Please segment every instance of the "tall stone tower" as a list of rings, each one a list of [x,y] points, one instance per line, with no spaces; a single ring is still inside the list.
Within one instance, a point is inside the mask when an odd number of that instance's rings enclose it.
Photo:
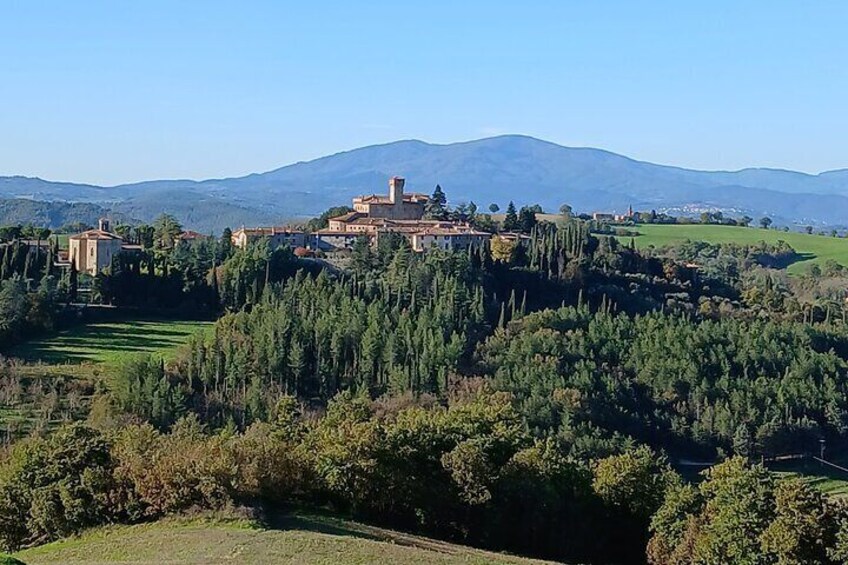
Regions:
[[[403,197],[405,180],[404,178],[395,176],[389,180],[389,201],[396,206],[403,204]]]

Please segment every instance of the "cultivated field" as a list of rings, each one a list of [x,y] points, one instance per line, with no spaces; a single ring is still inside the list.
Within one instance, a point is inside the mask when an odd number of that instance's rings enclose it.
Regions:
[[[638,236],[633,238],[637,247],[642,248],[650,246],[661,247],[678,243],[687,240],[715,243],[729,243],[750,244],[760,242],[775,243],[781,240],[785,241],[802,255],[802,259],[788,266],[788,273],[800,273],[813,263],[822,264],[829,259],[848,267],[848,239],[775,230],[767,230],[751,227],[746,227],[695,224],[689,225],[656,225],[652,224],[626,228],[638,232]],[[624,243],[629,244],[631,236],[625,236],[618,239]]]
[[[51,365],[74,364],[100,364],[113,365],[135,355],[146,353],[156,353],[167,357],[193,334],[209,326],[209,322],[188,321],[132,320],[116,322],[101,322],[77,326],[48,337],[31,341],[13,349],[9,355],[31,363],[38,362]]]
[[[82,536],[23,551],[15,556],[28,565],[90,565],[121,564],[129,565],[154,564],[234,564],[251,563],[344,565],[382,563],[463,565],[504,564],[529,565],[543,562],[503,555],[333,518],[309,516],[288,517],[269,529],[248,521],[221,521],[169,519],[157,523],[132,526],[115,526],[94,530]]]

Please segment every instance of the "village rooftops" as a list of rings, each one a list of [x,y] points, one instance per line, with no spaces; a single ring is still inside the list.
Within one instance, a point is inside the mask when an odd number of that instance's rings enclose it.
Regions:
[[[450,236],[461,236],[466,235],[471,236],[490,237],[493,235],[488,232],[484,232],[465,225],[455,225],[450,227],[444,227],[440,226],[427,228],[423,230],[416,232],[416,235],[427,235]]]
[[[393,203],[390,197],[382,195],[371,194],[373,195],[364,195],[353,198],[353,203],[385,204],[391,204]],[[402,196],[404,202],[415,203],[425,203],[429,200],[429,196],[427,194],[417,193],[406,193]]]
[[[365,216],[365,214],[356,211],[352,211],[342,215],[327,219],[329,221],[350,222],[357,219]]]
[[[299,234],[304,233],[304,231],[286,227],[263,227],[249,228],[241,227],[232,234],[235,235],[241,233],[251,236],[256,236],[260,237],[265,236],[270,236],[286,234]]]
[[[337,230],[332,228],[324,228],[317,230],[312,233],[317,234],[347,234],[355,236],[363,235],[364,232],[358,232]]]
[[[421,229],[424,227],[432,227],[441,226],[448,227],[454,225],[452,222],[444,220],[395,219],[376,217],[369,217],[365,214],[356,212],[351,212],[341,216],[330,218],[328,222],[335,223],[343,223],[348,226],[369,226],[416,229]]]

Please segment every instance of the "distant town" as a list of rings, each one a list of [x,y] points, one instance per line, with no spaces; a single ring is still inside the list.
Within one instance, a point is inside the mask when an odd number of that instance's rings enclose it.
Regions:
[[[567,203],[561,206],[558,214],[545,214],[540,205],[524,206],[518,211],[511,201],[502,215],[498,204],[489,204],[487,213],[481,213],[474,203],[460,203],[451,208],[441,187],[437,185],[432,195],[405,192],[405,178],[394,176],[388,180],[388,193],[361,195],[353,198],[350,206],[343,205],[331,208],[318,218],[305,222],[276,226],[241,226],[234,230],[226,229],[224,234],[235,248],[243,248],[264,240],[271,250],[289,246],[299,257],[334,256],[350,252],[359,240],[375,248],[382,239],[400,237],[407,242],[411,250],[421,253],[431,250],[455,251],[479,249],[494,241],[515,247],[526,243],[537,222],[575,218],[590,222],[594,233],[623,237],[638,235],[629,228],[641,224],[704,224],[748,227],[755,219],[744,215],[733,217],[718,211],[702,211],[696,217],[676,216],[660,211],[634,211],[631,205],[625,212],[609,211],[575,214]],[[113,225],[113,219],[101,218],[96,228],[62,237],[63,245],[57,245],[57,238],[49,239],[50,230],[30,226],[18,226],[18,233],[0,237],[0,247],[15,241],[31,248],[52,249],[52,262],[55,266],[94,276],[107,270],[117,256],[135,256],[136,263],[145,251],[138,238],[128,235],[134,230],[123,223]],[[211,236],[179,227],[173,245],[205,239]],[[767,230],[773,223],[769,217],[762,217],[756,223]],[[829,232],[819,231],[819,235],[840,236],[836,229]],[[813,234],[813,227],[807,226],[804,231]],[[34,237],[43,232],[45,237]]]
[[[425,194],[404,192],[405,179],[397,176],[390,178],[388,195],[364,195],[353,198],[351,211],[327,218],[327,227],[311,231],[290,226],[268,227],[240,227],[232,232],[231,241],[235,247],[242,248],[264,239],[272,250],[286,245],[298,251],[299,255],[340,252],[352,249],[357,240],[364,238],[373,246],[382,238],[392,234],[405,238],[413,251],[420,252],[435,249],[454,251],[480,247],[488,243],[493,237],[519,243],[524,235],[511,231],[496,233],[475,228],[468,219],[427,219],[428,204],[434,199]],[[115,255],[142,252],[142,245],[130,243],[114,231],[110,219],[100,219],[98,227],[68,237],[68,251],[59,251],[58,264],[67,267],[72,265],[77,272],[95,275],[109,267]],[[179,241],[191,241],[208,236],[191,231],[182,231]],[[598,219],[621,219],[626,217],[597,213]]]

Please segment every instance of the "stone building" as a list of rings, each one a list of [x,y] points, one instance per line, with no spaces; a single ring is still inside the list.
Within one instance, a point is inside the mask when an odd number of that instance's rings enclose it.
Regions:
[[[491,238],[491,234],[476,230],[468,224],[442,220],[427,220],[423,219],[429,196],[422,194],[404,194],[404,178],[392,177],[389,182],[389,196],[360,196],[353,199],[354,211],[328,219],[328,227],[309,234],[284,228],[241,228],[233,233],[233,244],[243,248],[250,241],[264,237],[269,238],[274,246],[286,244],[292,247],[305,247],[330,252],[351,249],[359,237],[367,237],[373,245],[382,237],[391,234],[397,234],[407,238],[415,251],[423,251],[434,248],[449,250],[466,249],[484,244]]]
[[[89,230],[69,237],[68,259],[78,272],[89,274],[93,276],[110,266],[113,258],[120,253],[140,249],[139,246],[126,244],[120,236],[111,231],[110,221],[106,219],[99,219],[98,229]]]
[[[428,196],[420,194],[407,194],[403,193],[404,179],[394,176],[389,182],[389,196],[361,196],[353,199],[354,211],[329,219],[327,228],[318,231],[313,234],[313,241],[316,248],[327,251],[335,251],[351,247],[358,237],[367,237],[375,244],[384,234],[398,234],[407,238],[415,251],[423,251],[434,248],[457,250],[485,244],[490,238],[490,234],[476,230],[467,224],[443,220],[427,220],[423,219]]]
[[[414,251],[425,251],[431,249],[440,249],[448,251],[466,250],[470,248],[480,248],[490,241],[492,234],[476,230],[470,226],[457,224],[449,227],[438,227],[426,228],[421,231],[412,234],[411,244]]]
[[[317,250],[333,252],[352,248],[357,239],[363,235],[361,233],[337,231],[333,231],[325,229],[317,231],[313,235],[312,246]]]
[[[429,197],[424,194],[413,193],[405,194],[404,189],[405,179],[396,176],[389,179],[389,196],[374,195],[360,196],[353,199],[353,207],[355,211],[371,218],[382,218],[398,220],[417,220],[423,217]]]

